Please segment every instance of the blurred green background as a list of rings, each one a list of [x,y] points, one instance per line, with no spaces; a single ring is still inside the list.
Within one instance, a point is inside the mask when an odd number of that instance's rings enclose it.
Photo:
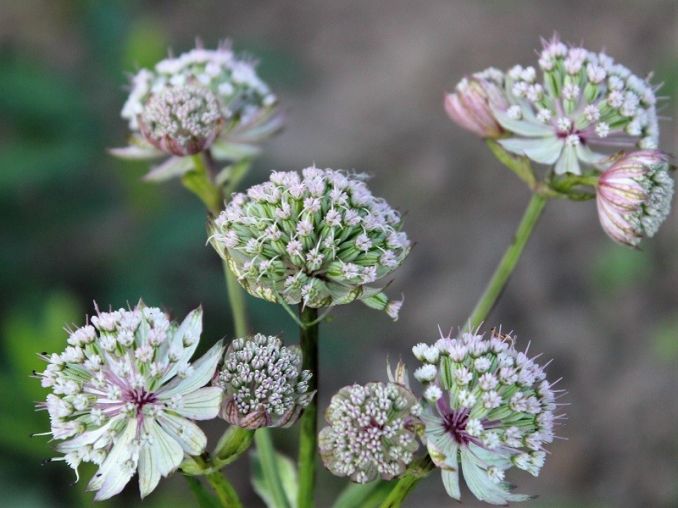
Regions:
[[[145,165],[118,161],[105,154],[106,148],[125,144],[126,128],[118,113],[125,98],[126,73],[165,57],[168,46],[179,52],[189,49],[198,35],[211,47],[220,39],[231,37],[236,47],[259,57],[261,74],[279,94],[289,114],[287,131],[268,144],[249,177],[251,183],[265,178],[269,169],[299,169],[310,164],[370,171],[373,190],[407,213],[406,228],[418,244],[389,291],[406,293],[406,303],[398,323],[357,304],[340,309],[322,332],[321,411],[335,390],[348,383],[383,379],[385,356],[409,358],[411,344],[435,336],[437,328],[462,324],[509,239],[528,197],[521,184],[495,163],[480,141],[448,122],[442,110],[442,96],[463,74],[487,67],[532,63],[540,37],[559,30],[564,40],[604,49],[642,76],[654,69],[654,82],[663,83],[664,117],[676,117],[678,82],[676,1],[405,1],[146,1],[4,0],[0,6],[0,370],[0,505],[10,507],[90,506],[92,496],[84,491],[87,478],[71,488],[75,476],[61,463],[40,464],[53,453],[46,438],[28,436],[48,429],[47,414],[34,412],[33,403],[45,395],[29,372],[42,366],[34,353],[63,349],[65,324],[81,324],[95,301],[102,307],[127,305],[141,298],[180,317],[200,303],[205,307],[205,345],[233,332],[219,260],[205,244],[205,218],[200,203],[175,183],[155,187],[140,181]],[[678,506],[678,238],[676,212],[640,253],[616,247],[599,228],[594,203],[554,203],[549,208],[490,324],[500,323],[555,360],[549,370],[569,391],[569,420],[539,480],[513,475],[522,490],[541,495],[532,507]],[[296,340],[292,321],[277,307],[248,298],[254,328]],[[194,501],[182,478],[165,479],[143,506],[190,506]],[[406,506],[451,505],[436,475],[420,485]],[[248,484],[247,459],[227,468],[247,506],[261,506]],[[322,473],[318,506],[327,506],[343,483]],[[123,495],[100,506],[136,506],[139,502],[133,481]],[[675,120],[663,123],[662,147],[671,153],[676,147]],[[293,454],[296,431],[274,432],[279,448]],[[224,427],[216,421],[207,427],[214,442]],[[467,492],[464,504],[476,506]]]

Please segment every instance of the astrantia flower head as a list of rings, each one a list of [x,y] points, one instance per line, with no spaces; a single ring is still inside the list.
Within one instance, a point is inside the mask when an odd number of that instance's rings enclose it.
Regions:
[[[302,369],[302,352],[297,346],[284,347],[280,338],[258,334],[249,338],[238,338],[233,341],[226,352],[224,366],[217,379],[217,383],[225,392],[221,416],[230,423],[248,429],[254,429],[262,427],[288,427],[296,421],[303,408],[312,401],[315,391],[309,391],[309,381],[312,375],[311,371]]]
[[[202,311],[198,309],[191,312],[180,325],[174,323],[159,309],[146,307],[141,303],[133,309],[99,313],[91,319],[91,323],[72,332],[68,340],[69,345],[62,354],[46,355],[47,368],[38,374],[43,386],[52,390],[41,406],[49,411],[52,437],[60,442],[56,447],[64,456],[53,460],[63,460],[76,471],[81,462],[93,463],[100,467],[87,488],[96,491],[95,500],[106,499],[120,492],[133,476],[138,472],[141,497],[146,496],[155,488],[160,479],[178,468],[186,454],[199,456],[206,447],[206,436],[192,420],[213,419],[218,413],[221,401],[221,390],[217,387],[203,387],[211,380],[224,349],[219,342],[193,364],[188,363],[198,345],[202,327]]]
[[[205,49],[201,46],[175,57],[170,57],[157,63],[153,69],[142,69],[132,77],[130,93],[120,115],[128,121],[131,137],[130,147],[112,150],[113,154],[124,158],[149,159],[160,157],[168,153],[177,156],[189,154],[199,147],[203,149],[210,148],[213,158],[231,160],[258,152],[257,145],[279,130],[282,124],[277,98],[257,75],[253,61],[236,56],[228,44],[224,43],[214,50]],[[148,108],[157,109],[159,105],[162,129],[181,127],[193,135],[196,128],[202,143],[189,143],[191,150],[173,150],[174,146],[164,143],[148,142],[147,130],[143,129],[144,119],[157,113],[149,113]],[[191,165],[170,158],[147,177],[157,180],[180,174],[180,170],[188,171]],[[178,104],[189,110],[190,114],[183,115],[177,111]],[[214,136],[211,127],[217,127],[218,136]],[[196,98],[201,105],[194,109]],[[187,100],[191,107],[184,107]],[[208,97],[206,91],[213,94]]]
[[[539,66],[543,75],[541,81],[534,67],[515,66],[506,73],[505,92],[509,103],[507,109],[495,108],[495,116],[500,125],[513,136],[498,141],[508,151],[528,157],[536,162],[555,166],[555,174],[581,174],[581,164],[603,170],[608,163],[608,155],[597,151],[608,147],[653,149],[657,147],[659,132],[655,103],[655,89],[647,80],[639,77],[604,53],[595,53],[580,47],[568,47],[556,37],[545,43],[539,58]]]
[[[496,120],[493,109],[504,110],[508,107],[504,92],[504,74],[496,68],[489,68],[483,71],[464,78],[457,85],[454,93],[448,93],[445,97],[445,108],[450,118],[462,127],[484,138],[496,138],[502,135],[504,130]]]
[[[600,176],[596,193],[598,211],[602,227],[609,236],[618,243],[634,247],[638,245],[644,237],[652,237],[669,214],[674,188],[674,184],[668,170],[669,166],[667,157],[659,151],[648,150],[634,152],[620,158]]]
[[[269,181],[252,187],[244,194],[234,194],[226,208],[211,225],[211,243],[228,264],[246,290],[253,295],[274,302],[289,304],[300,303],[315,308],[343,304],[359,299],[371,307],[386,311],[392,318],[397,319],[400,302],[391,301],[378,289],[367,286],[397,269],[409,252],[410,243],[405,233],[400,231],[401,216],[383,200],[372,195],[362,177],[334,170],[311,167],[303,170],[301,176],[296,172],[272,172]]]
[[[213,92],[204,86],[187,85],[182,87],[164,88],[150,97],[138,120],[140,129],[145,138],[154,146],[173,155],[184,156],[199,153],[212,143],[223,126],[224,120],[221,114],[219,103]]]
[[[443,483],[448,494],[455,499],[460,500],[459,475],[461,471],[471,492],[480,500],[493,504],[527,500],[529,496],[510,492],[504,476],[506,470],[515,466],[537,476],[545,460],[544,444],[552,442],[556,407],[554,391],[542,368],[524,352],[516,351],[513,337],[497,334],[488,338],[470,333],[464,333],[456,338],[442,337],[433,345],[419,344],[412,349],[416,357],[423,362],[426,371],[414,376],[425,385],[422,420],[425,426],[425,441],[432,460],[441,469]]]
[[[343,388],[333,397],[324,417],[329,425],[319,432],[319,449],[324,464],[334,475],[350,477],[354,482],[365,483],[380,478],[388,480],[402,474],[413,458],[413,454],[418,447],[416,432],[421,408],[413,394],[403,385],[395,383],[369,383],[364,386],[355,384]]]

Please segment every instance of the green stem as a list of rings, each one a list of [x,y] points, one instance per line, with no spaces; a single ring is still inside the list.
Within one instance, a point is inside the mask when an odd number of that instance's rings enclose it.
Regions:
[[[255,433],[254,438],[263,474],[276,508],[289,508],[288,499],[283,487],[277,467],[275,452],[271,438],[268,429],[258,429]]]
[[[221,504],[225,508],[243,508],[236,491],[219,470],[206,475],[207,480],[210,484],[215,492]]]
[[[299,487],[297,508],[312,508],[314,504],[315,470],[315,460],[317,440],[317,401],[318,397],[317,392],[312,401],[305,409],[301,418],[298,463],[299,461]],[[300,327],[300,344],[303,356],[303,368],[312,371],[309,390],[313,391],[318,389],[318,313],[317,309],[307,307],[303,308],[300,303],[300,320],[307,326]]]
[[[220,502],[221,506],[225,508],[243,508],[236,491],[231,484],[220,471],[212,471],[204,475],[208,482],[211,486]],[[204,456],[195,456],[191,457],[197,468],[207,472],[210,468],[209,460],[206,460],[207,454]],[[196,487],[195,482],[188,481],[194,492]],[[206,496],[200,496],[204,498]]]
[[[476,329],[479,325],[483,323],[494,306],[498,298],[505,287],[510,276],[514,270],[526,244],[541,214],[546,203],[546,199],[534,192],[525,211],[511,243],[505,252],[481,297],[478,301],[466,323],[465,329],[470,330]]]
[[[247,314],[244,296],[244,291],[236,279],[235,275],[229,268],[226,261],[223,261],[223,265],[227,289],[228,297],[230,304],[234,325],[235,336],[239,338],[246,337],[249,333]]]
[[[382,508],[396,508],[400,507],[402,502],[405,498],[415,487],[419,481],[427,476],[435,467],[429,456],[427,455],[412,463],[405,474],[400,478],[387,497],[380,506]]]
[[[223,195],[221,190],[212,180],[210,170],[206,164],[205,155],[203,152],[191,156],[195,167],[182,176],[182,182],[185,187],[199,197],[210,213],[214,216],[218,215],[223,204]]]
[[[254,431],[231,425],[224,433],[218,442],[211,459],[211,465],[213,469],[217,470],[233,462],[249,449],[252,443]]]
[[[214,498],[204,487],[202,483],[198,477],[192,476],[184,476],[191,490],[194,494],[200,508],[212,508],[215,506],[215,502]]]

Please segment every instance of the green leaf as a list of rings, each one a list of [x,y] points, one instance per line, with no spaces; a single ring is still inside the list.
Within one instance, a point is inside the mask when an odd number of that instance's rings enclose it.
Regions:
[[[298,488],[298,483],[296,469],[292,460],[274,450],[270,445],[270,437],[260,432],[267,429],[260,429],[255,434],[258,451],[251,453],[252,485],[255,491],[262,499],[268,508],[293,508],[297,506],[296,499]],[[281,492],[274,487],[274,483],[279,483],[279,487],[283,487]]]

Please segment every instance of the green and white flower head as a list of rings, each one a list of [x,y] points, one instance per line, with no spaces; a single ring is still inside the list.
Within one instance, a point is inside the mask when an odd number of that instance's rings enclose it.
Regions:
[[[653,237],[670,212],[675,183],[669,174],[669,165],[667,156],[656,150],[634,151],[617,159],[599,178],[596,195],[598,211],[601,224],[606,233],[616,242],[633,247],[638,246],[644,237]]]
[[[546,378],[543,368],[523,352],[516,351],[514,337],[493,333],[489,339],[473,333],[463,333],[454,339],[444,335],[432,345],[422,343],[413,347],[413,353],[423,364],[412,375],[425,386],[422,419],[425,426],[424,438],[432,461],[441,469],[443,484],[448,494],[456,500],[460,499],[459,475],[461,471],[470,490],[479,500],[498,505],[530,499],[528,495],[512,493],[504,480],[505,472],[514,466],[537,477],[545,459],[544,445],[554,440],[553,424],[562,416],[554,416],[556,392]]]
[[[205,387],[211,380],[224,350],[220,342],[191,365],[190,360],[198,345],[202,328],[202,309],[193,310],[179,326],[158,308],[150,308],[140,303],[133,309],[97,313],[88,324],[71,332],[68,341],[69,345],[62,354],[43,355],[48,364],[46,369],[38,375],[43,386],[52,390],[40,407],[48,411],[51,422],[50,435],[59,442],[55,448],[65,455],[51,460],[63,460],[76,471],[81,462],[91,462],[99,467],[87,488],[96,492],[95,500],[107,499],[120,492],[137,472],[142,498],[154,490],[159,480],[177,469],[186,455],[199,455],[205,450],[206,436],[192,420],[206,420],[217,416],[221,402],[221,390],[217,387]]]
[[[328,425],[319,432],[319,450],[325,466],[335,475],[350,478],[353,482],[364,483],[380,478],[389,480],[403,473],[418,447],[417,430],[421,408],[414,395],[402,384],[392,383],[369,383],[363,386],[356,384],[342,388],[332,399],[325,415]]]
[[[312,376],[311,370],[302,370],[302,353],[298,346],[284,346],[279,338],[258,334],[252,337],[235,339],[229,346],[225,356],[223,370],[219,373],[216,384],[224,390],[224,398],[221,415],[227,422],[248,429],[256,429],[262,427],[288,427],[295,423],[301,412],[313,399],[316,391],[309,391],[309,382]]]
[[[210,148],[212,156],[218,160],[234,160],[259,153],[258,145],[280,130],[283,120],[276,97],[256,73],[255,64],[252,60],[240,57],[233,52],[228,43],[222,43],[215,50],[205,49],[199,42],[197,47],[176,57],[169,57],[157,63],[153,69],[141,69],[132,77],[130,93],[121,113],[122,118],[127,120],[131,134],[130,147],[111,150],[113,154],[123,158],[138,159],[151,159],[170,155],[181,156],[191,153],[174,150],[163,144],[149,143],[143,127],[148,107],[162,103],[163,119],[168,113],[178,119],[180,115],[167,106],[185,102],[175,97],[194,96],[199,95],[203,105],[199,110],[208,105],[209,115],[205,124],[214,128],[212,98],[216,99],[219,122],[217,135],[211,138],[211,129],[199,129],[201,139],[206,139],[201,148]],[[187,162],[171,158],[148,175],[148,179],[159,180],[179,175],[191,168]],[[210,136],[204,136],[204,131],[210,131]],[[207,91],[213,94],[207,99]],[[198,92],[199,87],[205,91]]]
[[[372,195],[362,176],[329,169],[310,167],[300,173],[273,171],[268,182],[251,187],[246,194],[234,194],[224,210],[212,223],[210,241],[219,254],[225,259],[243,287],[254,296],[282,304],[302,304],[315,308],[345,304],[358,299],[370,307],[385,311],[396,320],[402,302],[389,300],[380,290],[369,286],[390,273],[400,265],[410,251],[410,242],[401,228],[401,215],[383,200]]]
[[[539,57],[540,78],[535,68],[516,65],[506,73],[505,90],[509,106],[505,109],[495,108],[495,118],[511,136],[498,141],[506,150],[529,158],[541,164],[554,165],[555,174],[582,174],[582,165],[600,170],[609,166],[608,155],[599,149],[657,149],[659,130],[656,109],[655,89],[647,80],[637,76],[603,52],[596,53],[581,47],[568,47],[555,36],[549,41],[545,41]]]

